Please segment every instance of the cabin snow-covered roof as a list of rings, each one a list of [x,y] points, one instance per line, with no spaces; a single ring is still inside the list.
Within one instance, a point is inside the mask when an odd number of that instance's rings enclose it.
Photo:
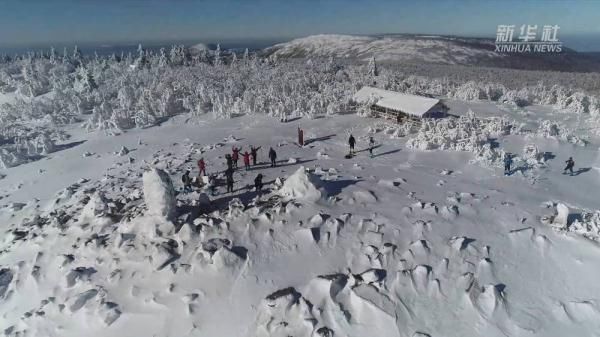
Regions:
[[[440,100],[421,96],[391,91],[370,87],[363,87],[353,96],[354,102],[363,103],[373,100],[374,104],[380,107],[386,108],[419,117],[422,117],[441,101]]]

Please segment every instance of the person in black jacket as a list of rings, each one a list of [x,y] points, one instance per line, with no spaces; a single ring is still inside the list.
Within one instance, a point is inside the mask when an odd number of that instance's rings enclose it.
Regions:
[[[573,175],[574,161],[571,156],[566,162],[567,165],[564,170],[563,173],[564,174],[567,172],[565,171],[570,171],[570,175]]]
[[[233,193],[234,183],[233,175],[234,171],[233,168],[228,168],[225,172],[226,178],[227,192],[229,193]]]
[[[234,170],[233,169],[233,160],[231,155],[230,154],[226,154],[225,156],[228,169]]]
[[[251,146],[251,153],[252,161],[254,166],[257,165],[257,153],[260,148],[261,148],[260,146],[258,147]]]
[[[269,151],[269,157],[271,161],[271,167],[276,167],[276,161],[277,155],[274,149],[271,147]]]
[[[513,156],[509,153],[506,153],[504,161],[504,174],[506,175],[510,175],[511,173],[511,167],[513,162],[512,157]]]
[[[255,187],[256,192],[257,192],[260,194],[262,191],[263,185],[263,181],[262,183],[263,176],[262,174],[258,174],[255,179],[254,181]]]
[[[348,142],[350,149],[350,154],[354,154],[355,149],[355,145],[356,141],[353,135],[351,133]]]
[[[192,190],[192,180],[190,176],[190,170],[186,170],[182,177],[182,181],[184,188],[184,192],[191,192]]]

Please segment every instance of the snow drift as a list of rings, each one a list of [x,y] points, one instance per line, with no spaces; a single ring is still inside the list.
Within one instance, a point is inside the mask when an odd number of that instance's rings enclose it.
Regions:
[[[302,166],[293,174],[284,181],[283,185],[279,191],[279,194],[288,198],[301,200],[314,202],[320,199],[322,194],[319,189],[320,179],[316,176],[306,171],[306,169]]]

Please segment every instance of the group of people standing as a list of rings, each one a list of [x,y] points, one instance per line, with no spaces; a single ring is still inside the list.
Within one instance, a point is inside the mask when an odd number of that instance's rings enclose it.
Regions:
[[[233,176],[235,171],[238,167],[238,162],[240,158],[240,154],[243,159],[245,171],[251,170],[251,164],[256,167],[258,160],[258,151],[261,147],[250,146],[249,150],[243,152],[241,147],[232,146],[232,154],[225,154],[227,168],[225,171],[226,184],[227,188],[227,193],[233,193],[234,187],[234,178]],[[262,180],[264,176],[260,173],[255,177],[254,182],[255,190],[260,193],[262,190],[263,184]],[[274,149],[271,147],[268,154],[271,161],[271,167],[275,167],[277,155]]]
[[[254,166],[258,165],[258,152],[262,146],[251,146],[243,152],[242,147],[233,146],[230,153],[225,154],[226,165],[227,167],[224,173],[227,193],[233,193],[234,189],[234,173],[238,168],[239,159],[243,160],[245,170],[248,171]],[[216,186],[217,182],[216,175],[207,175],[207,166],[204,158],[200,158],[197,162],[199,175],[196,181],[199,188],[206,182],[212,195],[216,193]],[[188,168],[182,177],[182,181],[184,188],[184,192],[191,192],[194,184],[194,180],[190,175],[192,170]],[[268,153],[268,157],[270,161],[270,167],[277,167],[277,152],[270,146]],[[263,174],[259,173],[254,180],[254,186],[256,191],[260,193],[263,187]],[[348,140],[350,151],[350,155],[355,155],[356,138],[351,134]],[[298,141],[298,145],[302,147],[305,145],[304,136],[304,130],[298,127],[297,131]],[[369,151],[372,158],[375,145],[373,137],[370,137],[369,144]]]
[[[258,152],[262,146],[250,146],[248,150],[242,152],[242,147],[233,146],[231,152],[225,155],[226,164],[227,168],[224,172],[227,193],[233,193],[234,189],[234,173],[238,168],[238,163],[241,157],[243,161],[246,172],[251,169],[251,165],[255,167],[258,163]],[[206,165],[204,158],[200,158],[197,162],[199,172],[198,181],[204,177],[208,177],[208,184],[210,192],[214,195],[216,191],[216,175],[207,176]],[[183,188],[184,192],[191,192],[194,184],[194,180],[190,175],[192,169],[187,169],[182,177]],[[263,174],[259,173],[254,180],[254,184],[256,191],[260,193],[263,187]],[[276,167],[277,161],[277,152],[271,147],[268,153],[271,165],[271,167]]]

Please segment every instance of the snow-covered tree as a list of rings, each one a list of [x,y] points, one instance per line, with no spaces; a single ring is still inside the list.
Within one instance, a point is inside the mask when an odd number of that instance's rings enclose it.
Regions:
[[[376,61],[374,56],[369,60],[368,69],[368,74],[372,76],[379,76],[379,73]]]
[[[221,53],[221,49],[220,44],[217,44],[216,51],[215,49],[214,56],[214,64],[215,66],[219,66],[222,64]]]
[[[74,88],[77,92],[81,93],[86,92],[90,92],[98,87],[95,80],[91,70],[81,65],[77,70],[76,79],[74,84]]]

